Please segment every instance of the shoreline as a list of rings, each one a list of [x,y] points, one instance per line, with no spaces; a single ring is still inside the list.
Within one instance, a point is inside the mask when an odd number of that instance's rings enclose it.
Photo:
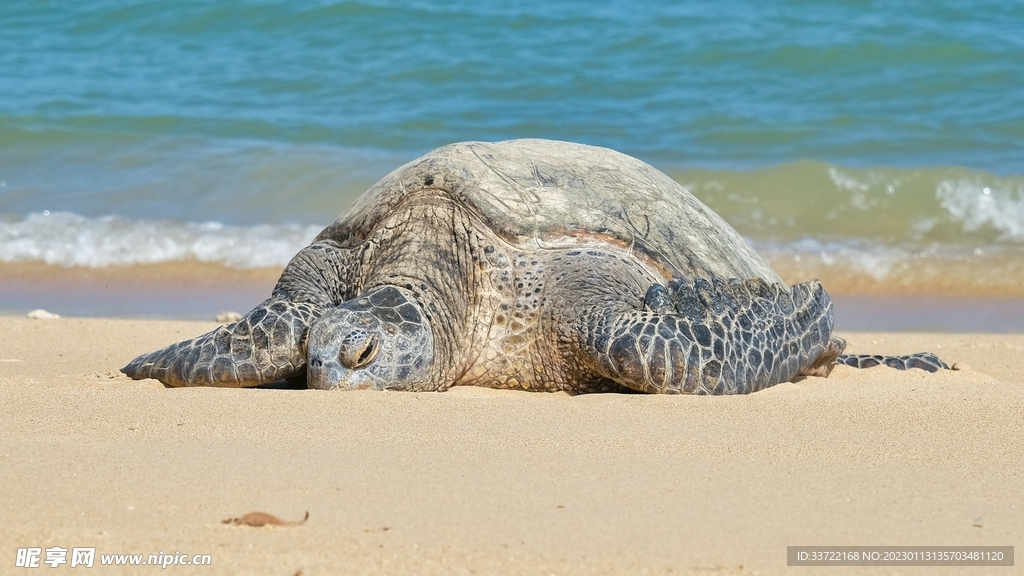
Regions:
[[[0,315],[21,316],[38,307],[63,316],[211,320],[220,312],[233,311],[243,314],[269,296],[281,272],[281,267],[238,269],[209,263],[182,262],[140,266],[96,268],[51,266],[40,263],[0,264]],[[1024,287],[1018,292],[1010,290],[981,291],[977,294],[938,290],[944,285],[924,284],[915,292],[906,283],[889,286],[880,281],[852,283],[828,276],[829,269],[818,275],[835,302],[836,331],[848,330],[1024,333]],[[813,277],[808,271],[777,266],[779,273],[789,284]]]
[[[91,317],[121,317],[183,319],[213,319],[219,312],[232,311],[244,313],[270,296],[283,267],[239,269],[214,264],[188,262],[147,265],[94,268],[49,266],[41,263],[12,264],[0,263],[0,314],[23,314],[32,309],[41,308],[61,315]]]
[[[131,381],[116,371],[135,355],[211,329],[214,322],[83,318],[36,320],[0,316],[0,332],[8,335],[0,359],[0,479],[9,497],[0,500],[0,562],[13,562],[17,547],[95,547],[98,554],[156,554],[159,550],[212,555],[212,566],[174,568],[184,574],[243,572],[257,574],[471,574],[786,574],[786,545],[1024,545],[1020,477],[1024,464],[1016,432],[1024,409],[1024,335],[844,332],[851,352],[894,354],[931,350],[962,369],[937,373],[837,367],[829,378],[807,378],[746,396],[708,397],[551,393],[456,387],[446,393],[327,392],[311,390],[167,389],[154,380]],[[221,521],[257,510],[292,521],[310,513],[307,524],[291,529],[223,525]],[[931,574],[935,567],[858,567],[860,573]],[[103,566],[99,574],[130,574],[138,568]],[[816,567],[815,574],[847,574],[849,567]]]

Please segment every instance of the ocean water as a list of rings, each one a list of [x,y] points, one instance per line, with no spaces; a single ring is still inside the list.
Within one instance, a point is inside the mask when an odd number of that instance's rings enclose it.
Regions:
[[[719,0],[715,2],[386,2],[47,2],[7,0],[0,9],[0,263],[91,268],[197,262],[230,268],[279,267],[378,178],[414,157],[452,141],[542,137],[606,146],[646,160],[684,184],[747,237],[789,279],[822,277],[831,291],[1024,296],[1024,3],[991,1],[833,2]]]

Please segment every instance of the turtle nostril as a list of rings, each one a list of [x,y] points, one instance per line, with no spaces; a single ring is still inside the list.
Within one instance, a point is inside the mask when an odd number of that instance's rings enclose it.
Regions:
[[[318,358],[313,358],[309,360],[309,364],[310,366],[315,368],[319,368],[322,366],[323,362]]]

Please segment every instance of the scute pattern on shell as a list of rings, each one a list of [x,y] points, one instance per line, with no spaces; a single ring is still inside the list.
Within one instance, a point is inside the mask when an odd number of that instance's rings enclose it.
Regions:
[[[577,243],[618,244],[631,249],[667,277],[759,278],[772,283],[784,283],[765,261],[725,221],[665,174],[635,158],[604,148],[564,142],[526,139],[494,143],[470,142],[444,146],[392,172],[373,187],[317,238],[337,240],[342,246],[354,246],[364,242],[382,216],[413,194],[449,194],[479,214],[481,220],[507,241],[522,248],[566,247]]]

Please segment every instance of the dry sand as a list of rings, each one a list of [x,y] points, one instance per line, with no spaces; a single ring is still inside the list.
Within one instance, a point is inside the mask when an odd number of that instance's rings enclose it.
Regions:
[[[95,547],[98,554],[203,553],[212,555],[212,567],[168,566],[168,574],[631,574],[1012,573],[1020,568],[786,568],[786,545],[1013,545],[1024,551],[1024,335],[926,334],[847,334],[853,352],[904,353],[928,349],[965,368],[938,374],[838,367],[828,379],[811,378],[744,397],[587,396],[467,389],[438,394],[271,390],[165,389],[155,381],[131,382],[115,372],[137,354],[213,328],[211,323],[63,318],[53,321],[1,317],[0,335],[0,573],[36,573],[14,568],[16,547]],[[257,528],[220,523],[256,510],[307,523],[298,527]],[[96,567],[86,573],[158,573],[159,567]]]

